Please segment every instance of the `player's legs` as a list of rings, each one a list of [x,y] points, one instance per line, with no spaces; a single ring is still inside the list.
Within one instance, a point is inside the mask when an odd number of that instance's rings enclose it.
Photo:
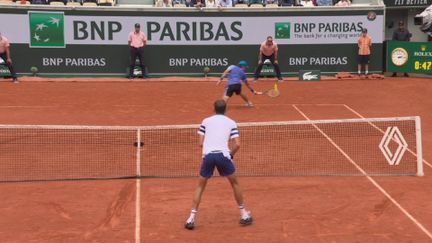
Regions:
[[[201,199],[203,193],[207,184],[208,178],[207,178],[200,176],[198,180],[198,184],[195,191],[193,199],[192,208],[196,209],[197,210],[199,206]]]
[[[234,196],[240,210],[240,224],[244,225],[248,225],[252,223],[252,218],[250,214],[246,209],[244,205],[243,194],[239,183],[236,175],[233,173],[227,177],[230,183],[234,193]]]
[[[270,60],[272,64],[274,67],[278,80],[278,81],[282,81],[283,80],[282,77],[280,69],[279,64],[275,63],[275,59],[274,54],[270,57]]]
[[[251,217],[249,212],[247,212],[244,206],[243,196],[241,188],[237,178],[235,174],[235,167],[231,159],[226,157],[221,153],[217,155],[219,156],[219,157],[216,162],[216,166],[218,171],[221,176],[226,176],[229,181],[233,190],[235,199],[239,207],[240,211],[240,217],[241,215],[240,223],[243,225],[247,225],[252,223],[252,217]]]
[[[7,57],[6,53],[2,53],[0,56],[5,62],[6,66],[9,70],[13,80],[16,81],[17,81],[17,76],[15,71],[14,70],[12,63],[8,63],[7,61]]]
[[[142,78],[145,78],[147,76],[146,71],[146,69],[144,59],[144,48],[139,48],[138,51],[137,55],[140,63],[140,65],[142,72]]]
[[[242,93],[240,93],[239,96],[246,102],[246,106],[251,107],[253,106],[253,103],[249,101],[249,100],[246,95],[245,95]]]
[[[358,73],[359,77],[361,75],[361,71],[363,60],[362,55],[358,55],[357,58],[358,65],[357,65]]]
[[[225,101],[226,104],[231,96],[232,98],[233,92],[234,94],[234,89],[233,85],[227,85],[229,86],[225,87],[223,97],[222,95],[222,99]]]
[[[250,102],[246,95],[245,96],[242,92],[242,88],[241,84],[236,84],[231,86],[230,87],[230,88],[228,94],[231,95],[234,93],[237,95],[238,95],[246,102],[246,106],[251,107],[253,106],[252,102]]]
[[[224,103],[228,103],[228,101],[230,98],[230,97],[225,95],[221,98],[226,102]]]
[[[254,76],[254,81],[258,80],[260,74],[263,66],[263,63],[266,58],[262,55],[261,54],[260,61],[258,64],[257,68],[255,69]]]
[[[227,178],[229,181],[233,190],[235,199],[237,203],[239,206],[244,204],[242,191],[236,175],[234,173],[228,176],[227,177]]]
[[[368,76],[369,72],[369,65],[370,59],[370,55],[365,55],[364,57],[365,71],[365,75]]]
[[[133,73],[135,66],[135,65],[137,54],[138,49],[136,48],[130,47],[130,61],[129,70],[130,68],[129,73],[129,79],[132,79],[133,77]]]
[[[205,189],[207,182],[207,181],[213,174],[213,173],[215,166],[215,158],[214,160],[215,155],[213,154],[207,154],[203,159],[200,170],[200,175],[198,180],[198,184],[195,191],[193,199],[191,212],[190,215],[185,224],[185,228],[188,229],[192,230],[194,228],[194,224],[195,218],[201,199],[203,193]]]
[[[186,222],[185,227],[185,228],[190,229],[190,230],[194,228],[194,224],[195,218],[201,199],[203,193],[207,184],[208,178],[200,176],[198,180],[198,184],[195,191],[193,199],[192,208],[190,215]]]

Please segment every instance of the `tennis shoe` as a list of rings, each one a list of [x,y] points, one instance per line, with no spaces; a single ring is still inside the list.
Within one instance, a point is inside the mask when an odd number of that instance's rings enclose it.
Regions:
[[[194,221],[189,221],[188,223],[187,221],[184,227],[189,230],[193,230],[194,228]]]
[[[284,80],[282,79],[278,79],[279,84],[280,83],[284,82]]]
[[[244,226],[252,224],[253,220],[252,215],[251,217],[250,212],[246,213],[248,214],[243,215],[240,219],[240,224]]]
[[[245,106],[250,108],[255,106],[253,104],[252,102],[249,102],[245,104]]]

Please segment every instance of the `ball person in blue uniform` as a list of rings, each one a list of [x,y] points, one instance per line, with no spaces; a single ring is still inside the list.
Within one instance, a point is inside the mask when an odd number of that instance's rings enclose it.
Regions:
[[[204,119],[198,131],[200,142],[202,148],[203,158],[200,170],[200,174],[197,187],[193,198],[192,209],[190,215],[185,224],[185,228],[192,230],[194,226],[198,208],[208,180],[212,177],[215,167],[220,175],[227,178],[231,185],[234,192],[235,199],[240,211],[240,225],[248,225],[252,223],[252,218],[250,212],[246,211],[243,199],[242,191],[235,173],[235,168],[232,161],[236,153],[240,147],[240,140],[237,125],[233,120],[225,116],[226,104],[225,100],[215,100],[214,105],[215,115]],[[230,139],[234,140],[232,148],[229,148],[228,143]]]
[[[251,107],[254,105],[250,102],[246,95],[242,94],[242,81],[252,93],[257,94],[257,93],[248,83],[247,78],[245,72],[248,66],[247,61],[242,60],[236,65],[232,65],[227,68],[223,73],[220,79],[217,83],[217,85],[221,83],[226,76],[227,78],[227,84],[222,98],[226,103],[231,98],[234,93],[239,96],[246,102],[246,106]]]

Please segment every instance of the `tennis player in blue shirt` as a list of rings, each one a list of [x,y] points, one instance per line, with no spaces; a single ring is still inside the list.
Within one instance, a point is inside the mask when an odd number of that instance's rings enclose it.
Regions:
[[[257,92],[248,84],[246,75],[245,71],[248,67],[247,61],[242,60],[236,65],[232,65],[227,68],[223,73],[220,79],[217,83],[218,86],[222,82],[225,77],[227,77],[227,84],[225,88],[224,94],[222,98],[226,103],[234,93],[239,96],[246,102],[246,106],[251,107],[254,105],[250,102],[248,98],[242,93],[242,81],[252,93],[257,94]]]
[[[221,176],[226,177],[229,181],[232,187],[236,201],[240,210],[240,225],[250,225],[253,220],[250,213],[245,209],[242,192],[235,171],[235,167],[232,161],[234,156],[240,147],[240,140],[239,133],[236,122],[224,115],[226,108],[226,102],[223,100],[217,100],[214,104],[215,115],[214,115],[203,120],[198,131],[203,156],[198,183],[193,199],[192,209],[190,215],[185,224],[185,228],[191,230],[194,228],[195,219],[200,202],[208,180],[213,176],[214,169],[216,168]],[[229,140],[234,140],[231,149],[228,144]]]

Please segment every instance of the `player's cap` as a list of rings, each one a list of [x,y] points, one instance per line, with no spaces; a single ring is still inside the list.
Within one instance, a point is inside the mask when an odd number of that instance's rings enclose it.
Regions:
[[[365,28],[363,28],[362,31],[362,33],[367,33],[369,31]]]
[[[240,66],[244,67],[248,67],[248,65],[246,61],[244,60],[240,60],[239,63]]]
[[[141,26],[139,25],[141,24],[137,23],[136,22],[135,27],[139,28]]]

